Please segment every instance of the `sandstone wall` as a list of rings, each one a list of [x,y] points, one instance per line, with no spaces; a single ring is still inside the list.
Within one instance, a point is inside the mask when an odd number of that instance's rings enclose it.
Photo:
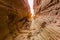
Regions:
[[[35,30],[31,33],[35,36],[33,37],[32,36],[32,40],[34,38],[34,40],[60,40],[60,35],[59,37],[60,33],[60,0],[34,0],[34,4],[35,18],[37,19],[34,19],[33,24],[31,28],[32,29],[33,29]]]
[[[28,4],[26,4],[26,2],[24,0],[0,0],[0,40],[14,40],[14,38],[16,38],[20,34],[20,29],[28,20],[29,17],[31,17],[30,10],[29,10],[29,5]],[[27,0],[26,0],[27,1]],[[29,16],[28,16],[29,15]],[[27,17],[28,17],[28,18]]]

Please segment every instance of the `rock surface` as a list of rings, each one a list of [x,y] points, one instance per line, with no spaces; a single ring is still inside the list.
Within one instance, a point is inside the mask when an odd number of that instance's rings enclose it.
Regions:
[[[32,28],[30,29],[35,31],[32,31],[33,37],[31,37],[31,39],[36,40],[60,40],[60,0],[34,0],[34,8],[35,14],[35,18],[31,27]]]
[[[27,4],[27,0],[0,0],[0,40],[15,40],[16,37],[21,33],[20,31],[22,31],[22,29],[25,30],[27,28],[27,25],[29,25],[28,21],[29,22],[29,20],[31,16],[31,14],[30,14],[30,10],[29,10],[30,8],[29,8],[29,5]],[[29,19],[28,19],[29,18]],[[25,26],[24,25],[25,25]],[[24,26],[24,27],[23,27]]]
[[[28,31],[27,30],[23,30],[23,32],[25,32],[25,33],[22,33],[26,35],[22,35],[21,33],[16,39],[16,40],[60,40],[60,0],[34,0],[34,12],[35,12],[35,16],[34,19],[32,21],[30,28]],[[23,36],[22,38],[21,36]],[[25,33],[26,33],[26,34]]]
[[[31,21],[29,20],[31,16],[30,11],[30,10],[27,0],[8,0],[10,1],[6,0],[0,0],[0,40],[60,40],[60,0],[34,0],[34,8],[35,16],[33,20],[32,19],[32,24]]]

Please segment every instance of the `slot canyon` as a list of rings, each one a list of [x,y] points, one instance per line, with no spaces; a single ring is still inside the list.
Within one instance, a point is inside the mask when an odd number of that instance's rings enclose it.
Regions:
[[[0,0],[0,40],[60,40],[60,0],[33,0],[33,4],[31,4],[32,3],[32,0]],[[31,3],[29,3],[31,1]],[[33,6],[31,7],[31,5]]]

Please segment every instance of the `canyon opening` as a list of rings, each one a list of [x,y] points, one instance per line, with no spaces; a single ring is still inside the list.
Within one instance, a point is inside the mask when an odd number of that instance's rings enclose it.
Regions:
[[[35,0],[28,0],[28,4],[29,2],[30,9],[32,16],[34,15],[34,11],[33,7],[34,3],[33,5],[34,1]]]

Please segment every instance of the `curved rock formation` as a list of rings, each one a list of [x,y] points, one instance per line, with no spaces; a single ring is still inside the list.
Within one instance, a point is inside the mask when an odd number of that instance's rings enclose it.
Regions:
[[[0,0],[0,40],[15,40],[14,38],[16,38],[21,33],[20,31],[22,31],[22,28],[24,30],[28,28],[25,28],[25,26],[27,27],[27,25],[29,25],[27,22],[29,21],[30,17],[31,17],[30,10],[29,9],[30,9],[28,4],[27,4],[27,0]],[[26,25],[27,24],[27,25]],[[25,25],[25,26],[24,25]]]
[[[31,21],[29,19],[31,18],[30,9],[28,3],[28,1],[26,0],[0,0],[0,40],[60,40],[60,0],[34,0],[34,7],[35,17],[34,15],[35,19],[32,20],[32,24]]]
[[[31,30],[34,30],[32,31],[33,37],[32,35],[31,39],[36,40],[60,40],[60,0],[34,0],[34,6],[35,14],[35,18],[31,27]]]

